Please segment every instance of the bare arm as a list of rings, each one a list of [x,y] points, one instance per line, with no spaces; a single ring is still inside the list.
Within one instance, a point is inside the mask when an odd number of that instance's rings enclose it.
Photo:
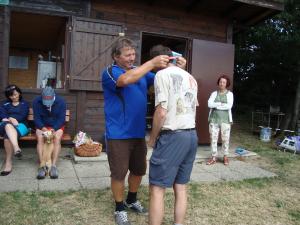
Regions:
[[[123,87],[136,82],[147,73],[155,68],[164,68],[166,67],[168,62],[169,62],[169,57],[165,55],[161,55],[156,57],[146,62],[140,66],[138,67],[127,71],[118,78],[117,82],[117,86],[119,87]]]
[[[181,69],[185,69],[186,67],[186,59],[182,57],[177,57],[176,64],[176,66],[180,67]]]
[[[150,138],[148,144],[151,147],[153,147],[155,143],[161,129],[164,123],[166,118],[167,110],[161,107],[161,105],[158,105],[154,113],[152,129],[150,136]]]

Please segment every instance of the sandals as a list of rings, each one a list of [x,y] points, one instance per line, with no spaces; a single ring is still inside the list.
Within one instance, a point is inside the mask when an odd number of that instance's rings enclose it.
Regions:
[[[213,157],[209,159],[206,163],[206,165],[212,165],[216,163],[217,161],[216,157]]]
[[[17,150],[14,154],[15,157],[19,159],[23,158],[22,157],[22,152],[20,148],[19,150]]]
[[[209,159],[206,163],[206,165],[212,165],[216,163],[217,162],[217,158],[215,157],[213,157]],[[227,156],[224,156],[223,158],[223,162],[225,166],[229,165],[229,160]]]
[[[229,160],[227,156],[225,156],[224,155],[223,160],[224,165],[229,165]]]

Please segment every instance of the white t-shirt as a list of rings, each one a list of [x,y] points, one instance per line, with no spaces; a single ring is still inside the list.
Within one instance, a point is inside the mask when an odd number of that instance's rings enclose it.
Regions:
[[[163,130],[167,129],[172,130],[182,129],[195,128],[196,106],[198,106],[197,95],[197,83],[193,76],[184,70],[176,66],[172,66],[165,69],[161,70],[156,74],[154,82],[155,94],[155,106],[161,105],[167,112],[166,119],[162,128]]]

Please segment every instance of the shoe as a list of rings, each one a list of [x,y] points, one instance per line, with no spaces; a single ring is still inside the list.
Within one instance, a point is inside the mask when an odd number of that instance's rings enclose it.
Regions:
[[[124,204],[125,208],[126,208],[130,209],[139,214],[148,215],[148,210],[143,207],[140,201],[136,200],[138,201],[133,202],[135,203],[128,204],[125,200]]]
[[[22,157],[22,152],[19,148],[19,150],[17,150],[14,154],[15,157],[19,159],[23,158]]]
[[[224,165],[229,165],[229,160],[227,156],[225,156],[224,155],[223,160]]]
[[[209,159],[206,163],[206,165],[212,165],[216,163],[217,161],[216,157],[213,157]]]
[[[12,170],[8,171],[1,171],[0,176],[5,176],[9,175],[12,171]]]
[[[128,219],[127,212],[125,211],[115,211],[115,220],[117,225],[131,225],[131,224]]]
[[[38,167],[38,172],[37,179],[44,179],[46,175],[46,171],[45,167],[40,167],[39,169]]]
[[[51,166],[51,168],[49,174],[51,179],[57,179],[58,177],[58,171],[56,166]]]

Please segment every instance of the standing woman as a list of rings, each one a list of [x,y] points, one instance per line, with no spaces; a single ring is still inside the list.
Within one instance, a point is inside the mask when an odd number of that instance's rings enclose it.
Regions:
[[[232,123],[232,115],[231,110],[233,103],[233,93],[227,89],[230,85],[230,81],[229,77],[225,75],[221,75],[217,80],[218,90],[213,92],[210,96],[208,102],[208,106],[210,109],[208,120],[209,124],[209,130],[211,142],[212,157],[207,161],[207,165],[211,165],[216,163],[217,159],[218,152],[217,148],[219,132],[221,129],[222,148],[224,155],[223,159],[224,165],[229,165],[228,155],[231,125]]]
[[[27,134],[28,130],[26,125],[27,117],[29,111],[29,107],[27,102],[22,99],[22,93],[19,87],[15,85],[8,85],[5,90],[5,95],[7,99],[0,104],[0,136],[4,136],[4,148],[6,153],[5,164],[3,170],[0,174],[2,176],[6,176],[10,174],[12,170],[12,155],[20,159],[22,157],[22,153],[18,143],[18,138]]]

